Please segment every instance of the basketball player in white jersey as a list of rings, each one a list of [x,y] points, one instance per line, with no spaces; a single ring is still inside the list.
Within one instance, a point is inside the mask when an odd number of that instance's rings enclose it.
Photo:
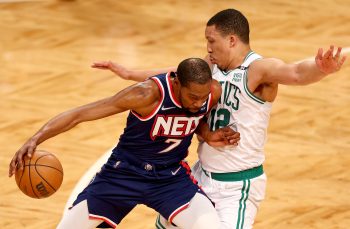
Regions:
[[[269,119],[273,102],[276,98],[279,84],[290,85],[306,85],[319,81],[328,75],[339,70],[347,57],[341,57],[341,47],[334,53],[334,46],[332,46],[324,53],[322,49],[318,50],[315,60],[302,61],[296,64],[286,64],[281,60],[273,58],[264,58],[250,50],[249,39],[249,25],[247,20],[241,12],[233,9],[227,9],[218,13],[208,21],[205,32],[208,54],[206,58],[212,70],[213,78],[219,81],[222,87],[222,94],[217,106],[211,110],[208,120],[208,124],[212,130],[228,125],[240,133],[241,139],[238,146],[212,147],[204,142],[200,143],[198,149],[199,160],[192,169],[192,173],[208,196],[213,200],[221,222],[221,228],[229,229],[252,228],[259,205],[265,196],[266,178],[262,165],[265,159],[264,148]],[[109,69],[123,78],[137,81],[141,81],[158,72],[165,72],[170,69],[162,69],[146,71],[135,71],[129,70],[120,65],[110,62],[94,63],[92,67],[103,69]],[[176,228],[160,216],[156,222],[156,228]]]

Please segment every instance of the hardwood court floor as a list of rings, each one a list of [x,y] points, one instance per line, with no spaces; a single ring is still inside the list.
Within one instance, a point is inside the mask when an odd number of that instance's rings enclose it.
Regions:
[[[314,55],[319,47],[327,48],[331,44],[346,47],[350,47],[350,0],[337,0],[281,1],[277,0],[215,1],[179,1],[173,0],[151,1],[141,0],[119,1],[78,0],[74,1],[39,1],[11,3],[0,0],[0,111],[0,164],[0,228],[55,228],[60,218],[67,199],[76,183],[88,168],[107,150],[116,143],[124,127],[126,114],[122,114],[102,120],[80,125],[73,130],[48,141],[38,147],[57,154],[62,162],[65,174],[62,186],[58,192],[48,199],[38,200],[28,198],[19,191],[14,180],[7,177],[8,163],[18,148],[51,117],[70,108],[112,95],[132,83],[121,80],[108,72],[92,69],[88,66],[95,60],[113,60],[132,68],[155,68],[173,66],[183,59],[189,57],[204,57],[206,53],[204,34],[205,22],[219,10],[233,7],[240,10],[248,17],[251,27],[251,48],[266,57],[278,57],[288,62],[292,62]],[[268,181],[267,196],[260,209],[255,225],[256,229],[278,228],[289,229],[295,228],[312,229],[349,228],[350,222],[350,106],[350,59],[342,70],[319,83],[305,87],[281,86],[278,97],[274,104],[266,149],[267,159],[265,165]],[[139,206],[126,218],[118,228],[154,228],[155,211]],[[195,142],[191,148],[190,163],[195,162]]]

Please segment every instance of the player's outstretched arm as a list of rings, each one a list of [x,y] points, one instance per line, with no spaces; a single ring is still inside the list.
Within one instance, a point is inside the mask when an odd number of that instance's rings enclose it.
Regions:
[[[100,62],[96,62],[91,65],[92,68],[95,68],[105,70],[109,70],[111,71],[120,77],[126,80],[130,80],[134,81],[141,82],[148,78],[159,74],[168,72],[172,71],[176,72],[176,67],[172,67],[160,69],[144,70],[132,70],[128,69],[121,65],[120,64],[109,61],[102,61]]]
[[[121,91],[115,95],[83,106],[75,108],[60,114],[50,120],[35,134],[16,152],[11,161],[9,167],[9,176],[11,177],[15,172],[16,168],[23,169],[23,158],[26,154],[30,158],[38,145],[46,140],[71,129],[80,123],[99,119],[113,115],[128,110],[134,110],[141,115],[148,115],[157,104],[160,97],[160,93],[156,84],[151,80],[147,80],[147,81],[133,85]]]
[[[272,83],[290,85],[305,85],[320,81],[322,79],[326,76],[332,73],[339,71],[346,60],[346,56],[342,56],[341,53],[342,47],[337,48],[337,51],[334,55],[334,47],[332,44],[329,49],[325,52],[320,48],[314,60],[306,60],[302,61],[292,64],[287,64],[280,60],[279,59],[269,58],[254,62],[252,65],[251,72],[252,74],[261,76],[259,84],[266,83]]]

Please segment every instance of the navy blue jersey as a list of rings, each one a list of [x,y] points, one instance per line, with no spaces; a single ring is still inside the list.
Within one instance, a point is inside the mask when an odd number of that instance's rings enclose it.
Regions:
[[[87,199],[89,219],[100,219],[114,228],[138,204],[143,204],[157,211],[170,222],[180,212],[188,207],[193,196],[197,193],[203,193],[191,174],[189,166],[181,159],[185,158],[195,130],[200,120],[208,111],[211,104],[211,94],[198,112],[193,114],[185,111],[174,96],[171,81],[171,73],[159,75],[151,78],[158,85],[161,95],[159,103],[150,115],[142,118],[132,110],[129,114],[126,128],[120,138],[119,143],[106,163],[91,182],[78,196],[73,206]]]
[[[208,99],[197,113],[191,113],[182,108],[179,101],[175,98],[171,82],[172,73],[158,75],[151,78],[158,86],[161,93],[161,98],[156,108],[146,117],[142,117],[135,112],[131,110],[127,119],[127,124],[123,134],[120,137],[117,147],[113,150],[113,154],[127,154],[139,160],[157,165],[167,165],[177,163],[186,157],[194,132],[200,121],[208,112],[212,102],[212,95],[210,94]]]

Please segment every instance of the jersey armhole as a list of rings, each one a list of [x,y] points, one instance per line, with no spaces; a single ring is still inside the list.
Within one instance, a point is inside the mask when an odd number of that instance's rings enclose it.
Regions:
[[[244,81],[243,83],[244,89],[246,93],[251,99],[260,104],[263,104],[267,101],[264,101],[264,100],[260,98],[255,95],[254,94],[254,93],[249,90],[248,85],[248,73],[247,69],[244,73],[243,78],[244,78],[243,81]]]

